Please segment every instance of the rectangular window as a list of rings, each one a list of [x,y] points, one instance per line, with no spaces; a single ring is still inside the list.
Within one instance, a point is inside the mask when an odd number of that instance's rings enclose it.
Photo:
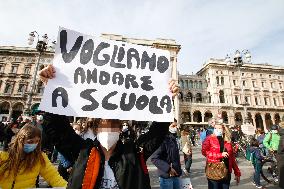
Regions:
[[[12,66],[11,73],[17,73],[18,66]]]
[[[252,84],[254,88],[255,86],[255,81],[252,81]]]
[[[232,72],[232,75],[234,75],[234,72]]]
[[[282,89],[282,83],[279,83],[279,88]]]
[[[271,84],[271,88],[274,88],[273,82],[269,83]]]
[[[0,65],[0,73],[4,73],[4,66],[2,65]]]
[[[236,86],[236,80],[233,80],[233,85]]]
[[[275,98],[273,98],[274,104],[276,106],[277,106],[277,102]]]
[[[0,90],[1,92],[2,82],[4,81],[0,80]]]
[[[245,102],[248,103],[249,103],[249,99],[248,101],[249,97],[245,96]]]
[[[238,96],[235,96],[235,103],[238,104],[239,104]]]
[[[260,82],[262,83],[262,87],[265,87],[264,82]]]
[[[13,93],[12,92],[13,85],[11,83],[7,83],[4,90],[4,93],[9,94]]]
[[[25,84],[19,84],[18,93],[21,93],[25,91]]]
[[[246,87],[246,82],[245,81],[242,82],[244,87],[245,85]]]
[[[282,101],[284,107],[284,98],[282,98]]]
[[[24,72],[24,74],[29,74],[30,72],[30,67],[25,67]]]
[[[268,104],[267,101],[268,103],[268,98],[266,97],[265,96],[264,101],[265,105],[269,105]]]
[[[242,76],[244,76],[244,73],[242,73]]]
[[[258,105],[258,100],[256,96],[255,99],[255,104]]]

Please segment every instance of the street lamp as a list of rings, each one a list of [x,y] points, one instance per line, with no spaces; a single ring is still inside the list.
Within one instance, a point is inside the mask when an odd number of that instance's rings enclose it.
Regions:
[[[247,113],[247,106],[249,105],[247,101],[244,100],[242,100],[246,98],[242,98],[244,95],[244,90],[242,82],[241,67],[242,67],[244,63],[251,63],[251,55],[249,51],[247,50],[243,50],[241,53],[238,49],[235,53],[232,63],[231,59],[227,53],[227,55],[225,59],[226,64],[229,66],[231,65],[237,68],[239,73],[239,80],[241,91],[241,97],[240,101],[244,108],[245,118],[244,116],[243,124],[247,124],[249,123],[249,119]]]
[[[39,67],[41,57],[44,52],[50,50],[50,51],[55,49],[55,47],[56,41],[53,41],[50,46],[48,46],[48,42],[49,42],[47,34],[42,35],[42,39],[40,39],[39,34],[35,31],[34,31],[29,34],[28,43],[30,45],[32,45],[35,39],[36,38],[37,38],[37,42],[36,49],[39,53],[38,60],[36,64],[36,67],[34,72],[30,90],[28,94],[28,98],[25,111],[24,110],[24,114],[29,115],[31,114],[31,106],[32,98],[36,82],[36,78]]]

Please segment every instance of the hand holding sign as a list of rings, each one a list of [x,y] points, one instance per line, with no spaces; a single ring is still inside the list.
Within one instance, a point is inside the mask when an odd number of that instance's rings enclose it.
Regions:
[[[49,64],[49,65],[40,71],[39,74],[41,81],[45,84],[47,84],[49,78],[50,79],[51,79],[55,77],[55,71],[56,73],[55,69],[52,64]]]

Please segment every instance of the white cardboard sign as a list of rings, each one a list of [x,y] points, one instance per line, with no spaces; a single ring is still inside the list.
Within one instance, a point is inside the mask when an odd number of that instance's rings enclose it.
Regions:
[[[88,117],[112,119],[148,121],[158,121],[162,122],[173,121],[173,107],[171,94],[169,90],[168,84],[171,74],[170,52],[169,51],[118,41],[113,41],[87,35],[60,27],[58,37],[53,64],[56,71],[56,77],[48,81],[39,109],[44,111],[62,115],[82,117]]]

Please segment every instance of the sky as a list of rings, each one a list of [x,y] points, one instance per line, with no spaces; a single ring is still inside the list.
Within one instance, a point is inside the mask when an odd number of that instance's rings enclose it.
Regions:
[[[27,39],[30,32],[35,30],[42,35],[47,33],[50,39],[56,39],[59,26],[75,30],[89,35],[100,36],[101,33],[106,33],[119,34],[128,37],[150,39],[163,38],[176,40],[177,44],[181,44],[181,50],[178,56],[178,71],[182,74],[189,74],[196,73],[209,58],[223,58],[228,54],[232,57],[236,50],[250,50],[252,57],[252,63],[267,63],[278,66],[284,66],[284,0],[173,0],[52,0],[0,0],[0,16],[1,20],[0,29],[0,46],[27,46]]]

